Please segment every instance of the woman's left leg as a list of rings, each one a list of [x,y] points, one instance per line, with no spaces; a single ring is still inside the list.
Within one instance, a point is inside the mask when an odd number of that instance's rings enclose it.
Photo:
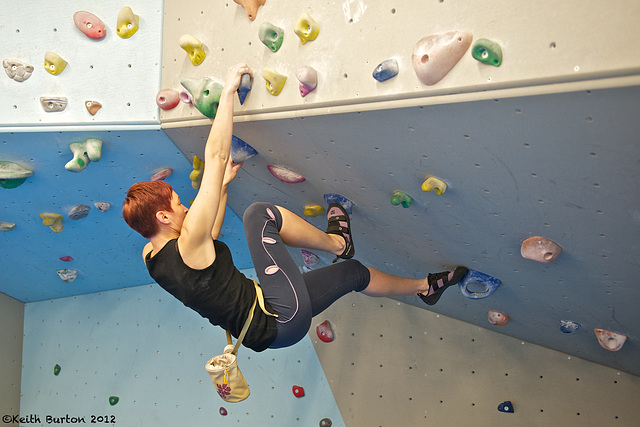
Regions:
[[[280,231],[283,225],[282,217],[277,207],[269,203],[257,202],[248,207],[243,216],[243,223],[248,244],[255,270],[264,294],[265,298],[278,316],[277,320],[278,330],[276,339],[270,348],[278,348],[293,345],[306,335],[311,324],[311,315],[312,309],[306,286],[298,267],[292,259],[281,238]]]

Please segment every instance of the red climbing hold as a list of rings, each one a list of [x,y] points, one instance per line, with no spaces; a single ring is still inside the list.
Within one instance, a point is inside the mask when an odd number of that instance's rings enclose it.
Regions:
[[[224,407],[220,407],[219,411],[220,415],[225,416],[229,413],[227,411]]]
[[[332,342],[334,339],[334,337],[331,325],[328,320],[326,320],[319,325],[317,326],[316,331],[319,339],[324,342]]]
[[[62,256],[64,257],[60,257],[59,259],[65,262],[69,262],[74,260],[74,258],[70,256]]]
[[[302,387],[293,385],[292,390],[295,397],[300,398],[304,396],[304,390]]]

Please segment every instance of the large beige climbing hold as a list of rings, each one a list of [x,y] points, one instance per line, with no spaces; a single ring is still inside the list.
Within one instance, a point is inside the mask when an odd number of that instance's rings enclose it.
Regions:
[[[131,8],[126,6],[120,10],[117,18],[116,31],[119,37],[124,39],[129,38],[136,33],[139,28],[139,21],[140,17],[134,14]]]
[[[598,340],[599,344],[604,348],[610,351],[616,351],[620,350],[626,341],[627,336],[621,334],[598,328],[595,328],[594,331]]]
[[[69,147],[75,157],[65,165],[65,169],[72,172],[79,172],[85,169],[91,161],[96,162],[100,160],[101,156],[102,141],[94,138],[90,138],[84,141],[76,142],[70,144]]]
[[[433,85],[437,83],[448,74],[451,69],[458,63],[470,46],[472,41],[472,33],[468,31],[452,31],[445,33],[432,35],[425,37],[418,41],[414,48],[412,58],[412,62],[416,75],[421,82],[426,85]]]
[[[203,62],[206,57],[206,53],[203,44],[194,36],[189,34],[185,34],[180,37],[179,42],[180,47],[184,49],[187,53],[190,60],[194,66],[198,66]]]
[[[18,82],[22,82],[28,79],[32,74],[34,70],[33,66],[21,61],[14,59],[3,59],[3,66],[8,76],[12,79]]]
[[[59,233],[63,230],[63,226],[62,221],[63,217],[61,214],[46,212],[40,214],[44,226],[49,226],[52,231]]]
[[[42,107],[45,112],[58,112],[63,111],[66,107],[69,100],[65,97],[40,97],[40,102]]]
[[[248,18],[252,21],[254,21],[257,15],[258,9],[261,6],[265,5],[265,0],[234,0],[235,3],[243,7]]]
[[[0,231],[10,231],[14,229],[16,225],[15,223],[0,221]]]
[[[539,236],[534,236],[524,240],[521,246],[521,254],[523,258],[545,263],[551,263],[556,260],[562,250],[560,246],[554,242],[546,238]]]

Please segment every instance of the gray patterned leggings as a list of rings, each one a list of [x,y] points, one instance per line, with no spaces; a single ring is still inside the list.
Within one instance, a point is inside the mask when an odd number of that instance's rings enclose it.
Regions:
[[[311,319],[323,311],[339,298],[353,291],[360,292],[368,286],[370,278],[369,270],[356,260],[347,260],[302,274],[281,239],[279,232],[282,226],[282,217],[277,207],[271,203],[257,202],[247,208],[243,216],[243,222],[249,249],[265,298],[279,316],[276,320],[278,327],[277,337],[269,348],[280,348],[290,346],[298,342],[306,335],[311,325]]]

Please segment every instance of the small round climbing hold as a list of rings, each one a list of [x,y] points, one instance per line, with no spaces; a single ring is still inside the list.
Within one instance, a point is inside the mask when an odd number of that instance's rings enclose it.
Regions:
[[[227,411],[224,407],[220,407],[219,410],[220,415],[224,416],[228,415],[228,413]]]
[[[295,397],[300,398],[304,396],[305,395],[304,390],[302,387],[293,385],[292,390]]]
[[[488,314],[488,319],[490,323],[496,326],[505,326],[509,321],[509,316],[503,313],[497,311],[491,310],[490,310]]]
[[[54,375],[57,376],[58,376],[61,370],[61,368],[59,364],[56,364],[54,367]]]
[[[331,419],[327,418],[325,418],[321,420],[319,424],[319,427],[332,427],[332,423]]]
[[[110,396],[108,400],[110,405],[112,406],[116,405],[119,401],[119,397],[117,396]]]

